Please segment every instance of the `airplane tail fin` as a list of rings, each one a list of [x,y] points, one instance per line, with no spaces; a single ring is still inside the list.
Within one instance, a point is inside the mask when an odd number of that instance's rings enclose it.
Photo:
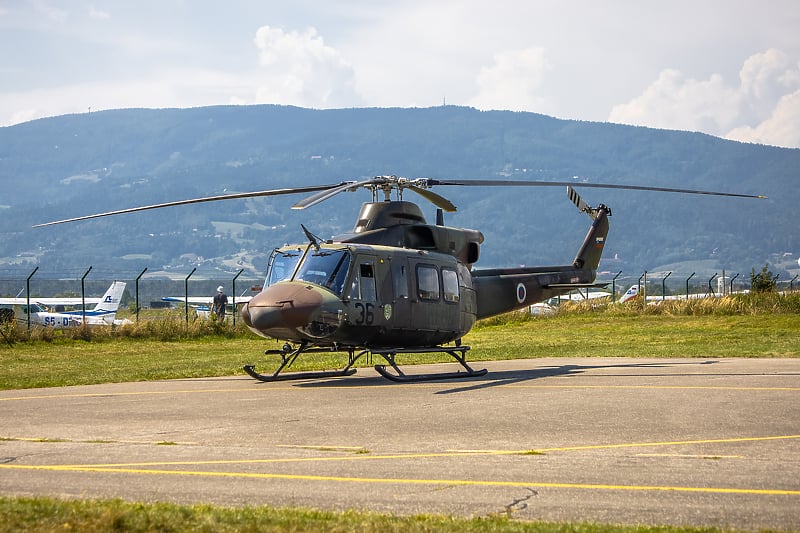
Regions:
[[[628,301],[637,297],[638,295],[638,285],[632,285],[622,296],[619,300],[619,303],[624,303]]]
[[[609,229],[608,216],[612,215],[610,208],[602,204],[595,208],[588,205],[573,188],[568,186],[567,191],[570,199],[580,211],[585,212],[593,221],[584,241],[575,258],[572,264],[577,268],[587,268],[591,270],[596,270],[599,264]]]
[[[126,286],[126,282],[114,281],[110,286],[103,296],[101,300],[95,307],[93,311],[99,314],[110,314],[112,320],[114,315],[118,309]]]

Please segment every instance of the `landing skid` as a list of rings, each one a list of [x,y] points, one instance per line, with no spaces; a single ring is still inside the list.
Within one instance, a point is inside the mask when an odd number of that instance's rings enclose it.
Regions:
[[[407,383],[426,381],[480,377],[487,373],[486,369],[474,370],[466,362],[465,354],[470,346],[415,348],[408,348],[364,349],[357,353],[353,350],[349,350],[348,364],[343,369],[324,371],[306,371],[281,374],[283,370],[291,365],[301,353],[322,352],[330,353],[337,350],[325,349],[308,349],[307,343],[301,343],[296,349],[287,344],[280,350],[269,350],[266,354],[278,354],[283,359],[277,370],[272,375],[262,374],[256,371],[254,365],[244,365],[243,370],[255,379],[265,382],[343,377],[355,374],[356,370],[353,366],[362,356],[367,355],[371,359],[372,354],[381,356],[393,370],[393,373],[384,365],[374,365],[375,370],[383,377],[394,382]],[[466,371],[449,372],[425,374],[407,374],[402,371],[395,361],[395,356],[400,353],[446,353],[452,356]]]
[[[266,382],[296,380],[307,379],[320,379],[334,377],[342,377],[352,375],[356,373],[356,369],[352,367],[359,358],[367,352],[363,351],[356,355],[354,351],[349,351],[349,363],[343,368],[338,370],[320,371],[312,371],[294,372],[286,374],[281,374],[282,371],[293,363],[301,353],[315,353],[325,352],[329,353],[335,350],[311,349],[307,349],[307,343],[301,343],[298,347],[293,349],[289,344],[285,344],[282,350],[269,350],[265,352],[266,355],[277,354],[281,355],[282,361],[277,370],[271,375],[262,374],[256,371],[254,365],[244,365],[243,370],[252,377],[260,381]]]
[[[474,370],[466,363],[465,352],[471,348],[468,346],[459,346],[454,348],[436,347],[426,348],[373,350],[372,353],[382,356],[395,372],[390,372],[385,365],[375,365],[375,369],[380,375],[389,380],[403,383],[438,380],[470,378],[483,376],[487,373],[487,369]],[[452,356],[466,371],[449,372],[425,374],[405,374],[394,361],[397,353],[446,353]]]

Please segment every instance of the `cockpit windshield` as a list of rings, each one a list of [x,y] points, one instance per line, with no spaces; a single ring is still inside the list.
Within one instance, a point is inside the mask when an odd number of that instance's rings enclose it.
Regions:
[[[290,279],[302,255],[302,250],[293,249],[289,250],[283,250],[275,249],[269,262],[269,267],[263,288],[265,288],[277,282]]]
[[[311,250],[307,253],[294,276],[294,280],[310,282],[328,288],[339,296],[342,292],[350,263],[350,253],[345,249],[334,250],[326,249]]]

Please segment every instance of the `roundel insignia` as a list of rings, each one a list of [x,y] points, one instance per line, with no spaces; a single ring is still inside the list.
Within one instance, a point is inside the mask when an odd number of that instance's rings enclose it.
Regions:
[[[518,283],[516,289],[516,296],[517,300],[519,303],[523,303],[526,299],[527,293],[525,286],[523,283]]]
[[[392,308],[391,304],[385,304],[383,312],[384,316],[387,321],[391,319],[392,313]]]

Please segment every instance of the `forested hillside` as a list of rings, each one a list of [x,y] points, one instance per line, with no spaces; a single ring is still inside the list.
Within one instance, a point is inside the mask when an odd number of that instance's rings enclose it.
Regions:
[[[349,193],[301,212],[288,209],[299,197],[242,200],[173,208],[35,229],[33,224],[86,214],[201,196],[343,181],[384,174],[432,178],[566,180],[693,188],[768,195],[768,201],[576,188],[590,204],[604,203],[612,207],[611,229],[601,270],[630,273],[663,269],[724,269],[747,274],[767,263],[785,279],[797,273],[800,236],[794,215],[799,198],[800,151],[732,142],[701,134],[557,119],[532,113],[486,112],[451,106],[421,109],[359,109],[315,110],[281,106],[227,106],[176,110],[119,110],[55,117],[0,129],[0,215],[0,279],[24,275],[35,266],[65,276],[92,266],[129,279],[142,269],[185,273],[195,267],[208,272],[262,272],[269,250],[288,241],[305,241],[300,222],[322,237],[350,231],[361,203],[369,200],[367,192]],[[457,204],[459,211],[445,218],[448,225],[480,229],[486,237],[479,266],[570,263],[590,221],[570,204],[563,188],[488,189],[444,187],[435,190]],[[432,222],[434,206],[408,192],[405,199],[418,201]]]

